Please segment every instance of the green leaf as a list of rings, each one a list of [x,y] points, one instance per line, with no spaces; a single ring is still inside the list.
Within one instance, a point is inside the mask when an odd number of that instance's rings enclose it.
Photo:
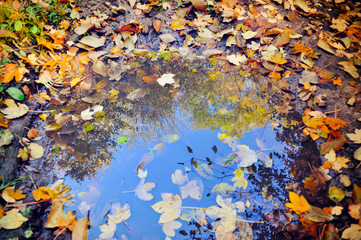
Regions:
[[[345,196],[345,194],[343,190],[337,187],[334,186],[329,189],[329,198],[334,201],[337,202],[338,202],[342,201]]]
[[[35,35],[37,33],[38,33],[39,30],[37,26],[33,25],[35,26],[33,26],[30,28],[30,32]]]
[[[91,123],[89,124],[87,124],[83,131],[85,132],[83,133],[86,133],[90,131],[95,129],[95,126]]]
[[[116,138],[118,139],[117,140],[118,144],[124,144],[128,142],[130,140],[129,137],[125,136],[120,136]]]
[[[21,31],[23,29],[22,24],[23,23],[19,20],[15,22],[14,27],[15,31]]]
[[[20,101],[24,100],[25,97],[22,91],[14,87],[10,87],[5,91],[14,99]]]
[[[3,90],[3,86],[1,82],[0,84],[0,92],[4,91]]]

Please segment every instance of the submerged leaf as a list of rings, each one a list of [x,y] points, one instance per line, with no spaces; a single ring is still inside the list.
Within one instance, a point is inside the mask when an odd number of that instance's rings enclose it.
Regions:
[[[25,217],[20,213],[19,212],[20,210],[16,208],[15,208],[11,210],[5,213],[5,214],[0,220],[0,227],[6,229],[10,230],[11,229],[15,229],[19,228],[22,224],[28,220],[29,219]]]

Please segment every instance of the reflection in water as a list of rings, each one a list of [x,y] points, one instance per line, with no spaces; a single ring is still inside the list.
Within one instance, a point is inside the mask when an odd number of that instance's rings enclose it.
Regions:
[[[62,127],[59,131],[48,132],[54,150],[48,154],[48,164],[61,166],[71,178],[80,182],[94,177],[114,160],[113,153],[119,145],[141,149],[147,146],[154,147],[146,153],[151,156],[162,145],[155,145],[164,141],[163,136],[177,134],[182,136],[191,129],[223,132],[218,137],[232,149],[232,153],[220,152],[217,147],[211,148],[215,155],[206,157],[197,157],[190,145],[187,150],[193,157],[183,156],[179,164],[187,167],[189,174],[197,174],[210,180],[205,184],[207,203],[212,200],[215,205],[216,193],[233,198],[232,203],[245,202],[248,210],[241,216],[248,221],[269,221],[271,224],[253,224],[253,230],[260,231],[258,239],[281,239],[278,235],[268,238],[267,235],[291,220],[289,214],[282,209],[271,211],[282,206],[286,196],[285,188],[290,180],[287,170],[287,155],[282,152],[281,145],[271,141],[272,146],[266,147],[259,138],[269,141],[274,133],[268,126],[285,126],[290,123],[278,112],[286,113],[277,106],[283,105],[289,101],[288,95],[280,90],[287,84],[285,79],[277,80],[267,79],[262,76],[234,68],[227,63],[221,64],[212,62],[206,64],[202,62],[189,64],[185,62],[153,62],[142,60],[131,63],[132,69],[127,72],[119,82],[102,79],[95,79],[91,73],[82,84],[72,90],[78,99],[66,100],[59,92],[59,98],[66,106],[53,106],[54,113],[49,119],[49,124],[56,124]],[[216,216],[213,223],[202,224],[193,218],[188,219],[189,227],[183,226],[180,232],[187,239],[195,239],[199,236],[203,239],[222,239],[225,229],[220,228],[221,224]],[[247,222],[238,221],[231,236],[238,239],[246,233],[251,236],[253,231]],[[165,73],[175,73],[175,83],[162,87],[155,81]],[[229,193],[224,193],[224,189],[213,190],[214,185],[229,182]],[[246,145],[238,140],[251,130],[254,134]],[[130,139],[128,143],[116,141],[120,135]],[[243,156],[240,149],[248,149],[249,155]],[[275,219],[280,215],[285,219],[277,223]],[[137,168],[144,169],[144,162],[149,160],[144,160]],[[251,157],[255,159],[255,164],[247,162]],[[206,229],[217,229],[216,234]],[[217,197],[218,204],[223,201]],[[170,181],[170,179],[161,179],[161,181]],[[105,107],[98,111],[99,106]],[[241,206],[236,207],[241,212]],[[259,149],[257,152],[251,149]],[[141,158],[147,158],[146,154]]]

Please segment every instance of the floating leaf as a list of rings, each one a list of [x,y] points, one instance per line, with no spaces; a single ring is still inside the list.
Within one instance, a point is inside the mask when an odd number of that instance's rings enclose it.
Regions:
[[[88,226],[89,224],[88,217],[86,216],[81,219],[77,220],[74,226],[72,233],[72,240],[87,240],[88,232]]]
[[[151,191],[156,185],[156,183],[154,182],[149,182],[145,183],[145,178],[142,178],[137,186],[135,190],[135,195],[140,199],[144,201],[149,201],[153,199],[155,197],[148,191]]]
[[[2,192],[2,195],[1,195],[4,200],[9,203],[13,203],[17,201],[15,200],[19,200],[25,198],[26,196],[24,193],[23,195],[21,190],[16,190],[15,192],[15,186],[5,188]]]
[[[103,106],[99,105],[96,105],[96,106],[89,108],[81,112],[81,116],[84,121],[93,119],[93,116],[95,113],[103,111]]]
[[[180,187],[180,190],[182,198],[183,199],[187,198],[189,196],[194,199],[201,200],[203,191],[203,184],[201,180],[193,180]]]
[[[170,134],[172,135],[167,135],[162,138],[163,141],[170,144],[173,143],[177,142],[180,138],[179,135],[175,134]]]
[[[163,74],[159,79],[158,77],[157,81],[160,85],[164,87],[167,84],[174,84],[176,83],[174,79],[175,74],[167,73],[168,74]]]
[[[336,139],[331,140],[327,142],[322,143],[321,148],[321,152],[320,150],[321,155],[325,155],[327,153],[332,149],[336,152],[341,149],[346,142],[346,138],[343,134],[342,136]]]
[[[111,221],[115,223],[120,223],[126,220],[131,216],[130,207],[128,203],[124,204],[124,206],[120,206],[122,205],[118,202],[117,202],[112,205],[111,213],[109,214],[108,215],[109,221]]]
[[[182,225],[183,224],[178,221],[171,221],[173,222],[165,223],[164,222],[162,229],[165,234],[170,237],[174,237],[175,235],[175,231],[173,230],[178,229],[182,226]]]
[[[235,191],[235,187],[234,187],[227,183],[220,183],[213,186],[213,187],[211,191],[213,193],[218,193],[222,195],[223,196],[228,196],[234,192]]]
[[[171,222],[179,217],[181,212],[181,208],[182,202],[181,197],[177,194],[174,195],[170,193],[161,193],[163,201],[160,201],[152,205],[151,208],[158,213],[162,213],[158,222],[159,223],[164,223]]]
[[[117,138],[117,143],[119,144],[123,144],[127,143],[130,139],[129,137],[125,136],[120,136],[118,137]]]
[[[345,229],[342,234],[341,238],[343,239],[360,240],[361,238],[361,226],[358,224],[351,224],[351,226],[350,227]]]
[[[44,155],[44,150],[42,146],[36,143],[30,143],[28,147],[30,154],[30,160],[34,160],[40,158]]]

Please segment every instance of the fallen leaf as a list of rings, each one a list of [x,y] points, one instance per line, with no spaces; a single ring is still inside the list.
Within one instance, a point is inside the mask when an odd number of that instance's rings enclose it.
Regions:
[[[99,37],[91,36],[87,36],[83,37],[80,41],[82,43],[91,47],[96,48],[103,46],[105,43],[105,39],[106,41],[105,37],[97,38]]]
[[[99,105],[94,105],[96,106],[87,109],[81,112],[81,115],[82,119],[86,121],[89,120],[93,119],[93,116],[95,113],[103,111],[103,106]]]
[[[159,37],[163,42],[168,43],[174,42],[176,40],[174,36],[170,34],[161,34],[163,35],[159,35]]]
[[[159,219],[158,223],[164,223],[171,222],[179,217],[181,212],[181,208],[182,202],[181,197],[177,194],[174,195],[170,193],[162,193],[161,195],[163,200],[156,203],[151,206],[151,207],[154,211],[158,213],[162,213],[162,214]]]
[[[156,185],[156,183],[154,182],[149,182],[145,183],[145,178],[142,178],[137,186],[135,190],[135,195],[140,199],[144,201],[149,201],[153,199],[155,197],[148,191],[151,191]]]
[[[174,79],[175,74],[167,73],[168,74],[163,74],[159,79],[158,77],[157,82],[163,87],[167,84],[174,84],[176,83]]]
[[[30,143],[28,147],[30,154],[30,160],[34,160],[40,158],[44,155],[44,150],[42,146],[36,143]]]
[[[30,71],[23,67],[19,67],[14,64],[6,64],[0,71],[0,80],[1,83],[5,83],[7,84],[13,80],[15,77],[16,82],[20,82],[25,74],[30,72]]]
[[[360,240],[361,238],[361,226],[358,224],[351,224],[351,226],[350,227],[345,229],[342,234],[341,238],[344,239],[356,240]]]
[[[13,203],[17,201],[15,200],[19,200],[24,198],[27,196],[24,194],[22,194],[22,191],[18,189],[15,192],[15,186],[5,188],[2,192],[2,195],[1,195],[4,200],[9,203]]]
[[[239,66],[247,61],[247,57],[244,55],[242,55],[238,53],[239,54],[234,54],[227,56],[228,61],[233,64]]]
[[[29,219],[25,217],[19,212],[20,210],[16,208],[15,208],[11,210],[5,213],[5,214],[0,220],[0,227],[8,230],[12,229],[16,229],[20,227],[22,224],[28,220]]]
[[[305,84],[306,82],[314,84],[318,84],[319,82],[319,78],[317,73],[315,72],[313,72],[306,70],[305,69],[302,73],[300,80],[299,78],[299,83],[301,84]]]
[[[324,50],[330,53],[335,54],[336,54],[334,50],[331,47],[325,40],[321,39],[319,39],[317,44],[318,46],[319,47]]]
[[[72,233],[72,240],[87,240],[88,232],[88,226],[89,224],[88,217],[86,216],[81,219],[77,220],[74,226]]]
[[[0,146],[5,146],[11,144],[11,143],[14,139],[14,135],[12,133],[9,129],[6,129],[1,132],[0,141]]]
[[[157,19],[153,21],[152,24],[153,27],[157,33],[160,31],[162,25],[160,20]]]
[[[286,203],[285,205],[289,208],[296,212],[297,214],[301,214],[308,211],[310,208],[310,206],[307,201],[303,196],[299,196],[295,193],[293,192],[289,192],[289,198],[291,203]]]
[[[33,128],[32,129],[31,128],[27,134],[27,137],[30,139],[39,137],[38,136],[38,130]]]
[[[111,221],[115,223],[119,223],[123,222],[129,218],[131,216],[130,207],[128,203],[124,204],[124,206],[120,206],[122,205],[118,202],[117,202],[112,205],[111,213],[109,214],[108,215],[109,221]]]
[[[3,114],[4,113],[6,118],[10,119],[14,119],[20,117],[24,115],[28,112],[29,108],[27,105],[19,103],[20,104],[14,103],[16,102],[12,99],[5,99],[5,105],[7,105],[7,108],[3,109],[0,110]]]
[[[344,61],[337,63],[342,66],[344,71],[345,71],[351,75],[351,76],[355,78],[359,78],[360,75],[358,73],[356,68],[352,62],[350,61]]]
[[[168,236],[170,237],[174,237],[175,235],[175,231],[173,230],[178,229],[182,226],[182,225],[183,224],[178,221],[171,221],[173,222],[164,223],[162,227],[163,232]]]

